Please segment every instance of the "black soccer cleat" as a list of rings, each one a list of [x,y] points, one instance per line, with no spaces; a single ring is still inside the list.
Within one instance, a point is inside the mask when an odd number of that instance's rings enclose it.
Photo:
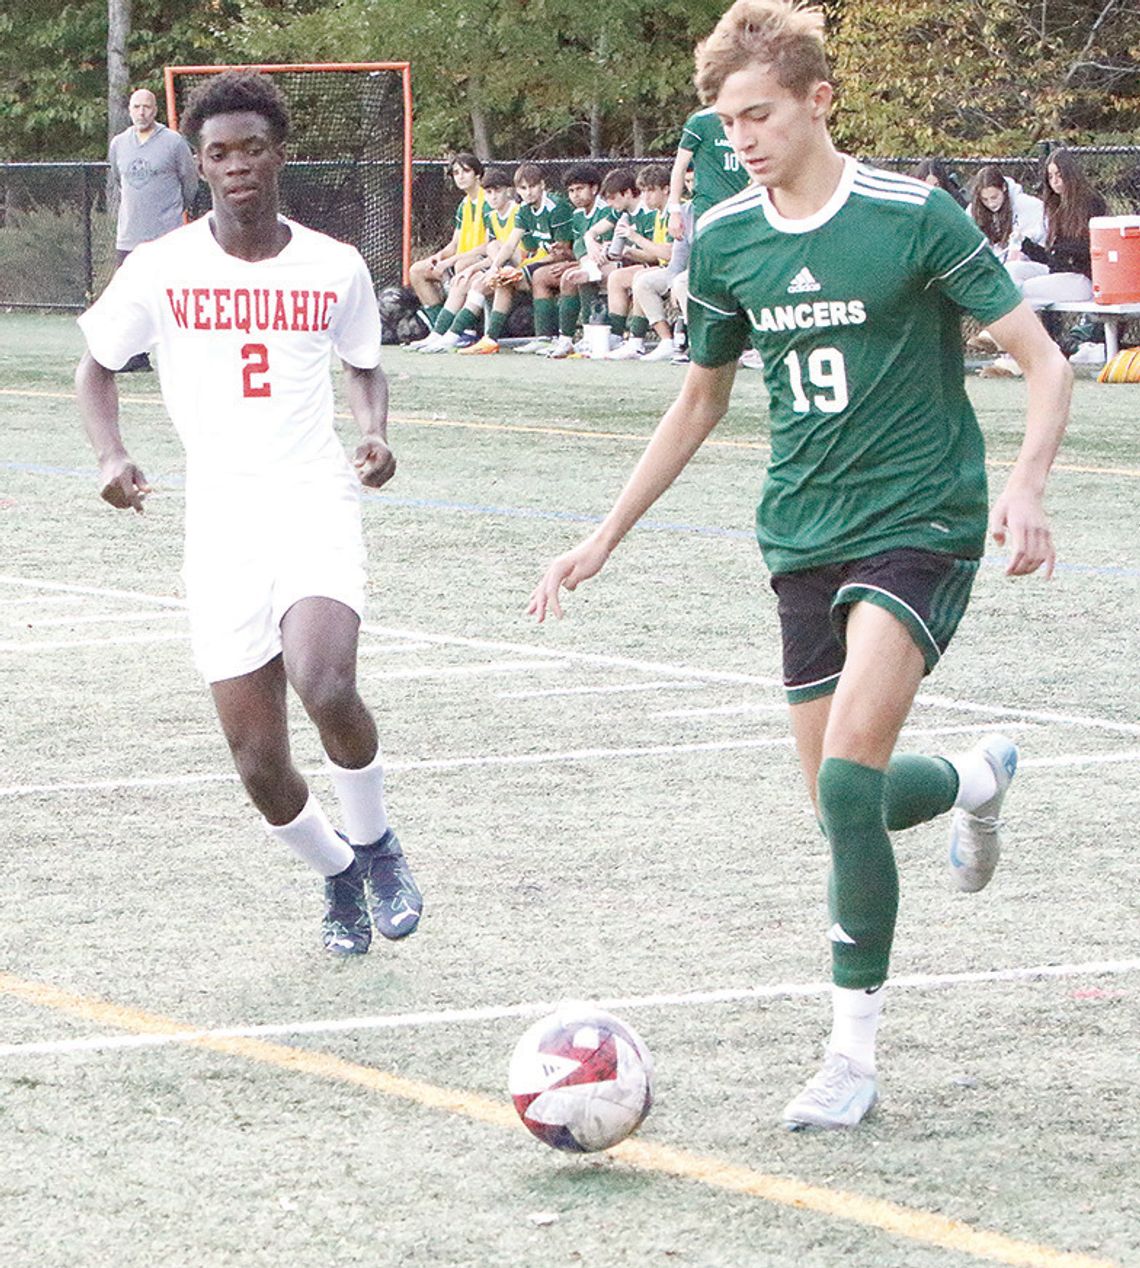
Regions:
[[[406,937],[417,928],[423,909],[422,895],[411,873],[399,842],[393,830],[389,828],[378,841],[370,845],[353,847],[360,866],[367,880],[372,920],[377,930],[387,939],[396,940]]]
[[[322,928],[324,947],[330,955],[341,957],[365,954],[369,949],[372,937],[372,924],[369,912],[364,872],[355,859],[344,871],[325,880],[326,910]]]

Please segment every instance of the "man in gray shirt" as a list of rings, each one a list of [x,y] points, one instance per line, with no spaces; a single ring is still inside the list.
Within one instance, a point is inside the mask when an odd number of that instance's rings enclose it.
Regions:
[[[177,133],[156,121],[157,99],[149,89],[137,89],[129,99],[131,126],[113,138],[109,148],[109,161],[119,200],[116,241],[117,266],[139,244],[159,237],[182,224],[183,210],[190,208],[198,189],[199,179],[196,164],[187,142]],[[126,371],[150,370],[149,357],[144,353],[134,357],[122,368]]]
[[[183,211],[191,206],[198,189],[199,178],[191,150],[183,137],[156,121],[157,106],[154,94],[145,88],[132,93],[129,104],[132,125],[112,139],[108,158],[119,195],[119,204],[116,245],[119,264],[136,245],[160,236],[181,224]]]

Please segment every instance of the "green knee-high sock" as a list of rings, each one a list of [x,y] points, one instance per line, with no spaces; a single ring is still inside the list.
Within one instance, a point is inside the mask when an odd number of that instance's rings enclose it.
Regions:
[[[884,772],[843,759],[827,757],[820,768],[818,783],[820,813],[831,848],[832,870],[829,882],[829,904],[833,925],[831,929],[833,980],[840,987],[865,989],[880,985],[886,979],[898,905],[898,879],[894,856],[884,820]]]
[[[446,308],[441,308],[436,318],[433,328],[436,333],[441,334],[445,334],[450,330],[457,315],[456,313]]]
[[[561,296],[558,303],[558,327],[560,335],[564,336],[573,337],[577,326],[580,309],[580,301],[577,294]]]
[[[642,316],[633,316],[629,321],[629,331],[631,336],[635,338],[644,338],[648,332],[650,323],[646,317]]]
[[[536,298],[533,303],[533,317],[536,336],[550,338],[558,332],[558,299],[550,298]]]
[[[444,307],[442,304],[433,304],[431,305],[425,305],[422,310],[427,319],[429,328],[434,329],[435,323]]]
[[[900,755],[892,758],[886,773],[884,791],[884,815],[888,831],[898,831],[928,821],[949,810],[953,805],[958,792],[958,775],[952,765],[943,758],[914,755]]]
[[[488,319],[487,332],[488,337],[497,341],[505,331],[508,318],[508,312],[492,309]]]
[[[608,312],[607,316],[611,331],[615,336],[622,337],[626,331],[627,318],[625,314],[621,314]]]
[[[451,332],[461,335],[470,330],[474,330],[479,322],[480,315],[465,306],[457,312],[450,328]]]

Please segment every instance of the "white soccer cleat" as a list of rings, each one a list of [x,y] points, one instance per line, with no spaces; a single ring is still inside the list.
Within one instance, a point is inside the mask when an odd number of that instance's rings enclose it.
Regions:
[[[877,1101],[877,1084],[873,1073],[857,1065],[844,1055],[828,1050],[822,1068],[783,1110],[783,1121],[789,1131],[807,1128],[837,1129],[855,1127],[868,1113]]]
[[[1014,742],[1001,735],[991,735],[983,738],[974,749],[988,764],[996,779],[996,791],[992,797],[971,811],[956,807],[952,817],[948,861],[949,870],[955,887],[962,892],[971,893],[983,889],[992,878],[1000,857],[1000,830],[1003,823],[998,816],[1005,795],[1017,769],[1018,751]]]
[[[643,352],[643,346],[640,341],[630,339],[608,353],[606,359],[613,361],[621,361],[640,358]]]
[[[555,359],[564,359],[572,355],[575,349],[571,336],[560,336],[546,348],[539,351],[537,355]]]

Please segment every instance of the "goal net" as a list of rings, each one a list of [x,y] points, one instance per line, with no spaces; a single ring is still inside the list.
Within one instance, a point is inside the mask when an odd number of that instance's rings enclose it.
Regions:
[[[271,76],[287,103],[290,119],[287,163],[281,177],[282,212],[294,220],[356,246],[365,259],[376,287],[406,282],[410,263],[412,162],[410,68],[407,62],[336,64],[217,66],[168,66],[164,70],[169,124],[174,128],[191,92],[207,77],[229,70],[255,71]],[[198,215],[208,209],[208,194],[196,210]]]

